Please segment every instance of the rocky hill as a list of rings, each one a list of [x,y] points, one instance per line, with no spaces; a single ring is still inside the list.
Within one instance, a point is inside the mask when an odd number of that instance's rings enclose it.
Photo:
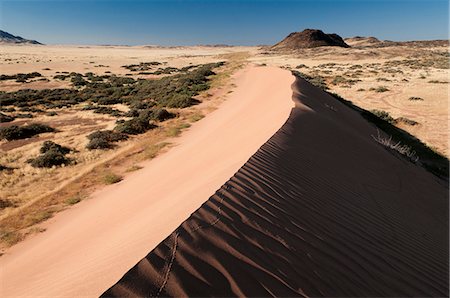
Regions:
[[[0,30],[0,44],[35,44],[39,45],[43,44],[35,40],[31,40],[23,38],[19,36],[15,36],[7,32]]]
[[[305,48],[312,48],[324,46],[329,46],[350,47],[339,35],[335,34],[327,34],[320,30],[314,29],[306,29],[301,32],[294,32],[290,34],[280,42],[272,46],[271,49],[276,50],[293,50]]]

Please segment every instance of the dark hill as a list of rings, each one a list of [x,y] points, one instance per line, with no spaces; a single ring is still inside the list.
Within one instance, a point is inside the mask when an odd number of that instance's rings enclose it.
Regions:
[[[6,44],[4,43],[11,44],[35,44],[40,45],[43,44],[35,40],[30,40],[23,38],[19,36],[15,36],[7,32],[0,30],[0,43]]]
[[[304,48],[313,48],[323,46],[331,46],[350,47],[339,35],[335,34],[327,34],[320,30],[314,29],[306,29],[301,32],[294,32],[290,34],[284,39],[280,42],[271,47],[275,50],[292,50]]]

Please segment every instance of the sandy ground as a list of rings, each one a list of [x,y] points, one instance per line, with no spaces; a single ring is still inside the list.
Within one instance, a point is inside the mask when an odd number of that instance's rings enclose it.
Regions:
[[[41,46],[25,45],[21,46],[13,45],[2,45],[2,51],[0,59],[1,74],[10,74],[36,72],[41,73],[44,78],[51,79],[46,83],[40,82],[36,83],[32,82],[25,84],[27,88],[39,89],[44,88],[69,87],[68,83],[52,80],[53,76],[65,71],[82,73],[91,72],[98,75],[111,73],[119,75],[136,74],[121,66],[154,61],[165,63],[160,67],[180,67],[192,64],[203,64],[217,61],[217,55],[246,51],[254,51],[255,47],[175,47],[171,48],[163,47],[157,47],[135,46],[131,47],[121,46],[63,46],[51,45]],[[23,84],[16,83],[12,81],[2,81],[0,85],[0,90],[16,90],[20,88],[24,88]],[[140,75],[136,77],[150,77],[145,75]]]
[[[287,119],[292,106],[290,85],[295,81],[290,72],[276,68],[262,67],[250,67],[236,74],[236,90],[221,107],[196,124],[178,140],[178,145],[167,153],[149,162],[142,170],[131,175],[125,180],[115,185],[109,186],[98,192],[90,199],[48,221],[46,232],[17,245],[0,258],[0,276],[2,296],[32,295],[37,296],[97,296],[117,280],[133,265],[167,236],[237,171],[258,148],[278,130]]]
[[[285,124],[249,161],[198,210],[134,267],[115,285],[104,293],[104,297],[381,297],[447,297],[448,291],[448,184],[375,141],[372,136],[377,134],[376,126],[366,121],[360,114],[304,80],[300,79],[293,85],[295,106]]]

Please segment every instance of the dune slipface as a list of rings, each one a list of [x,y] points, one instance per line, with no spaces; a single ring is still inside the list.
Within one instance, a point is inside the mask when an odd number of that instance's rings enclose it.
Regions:
[[[293,86],[296,105],[287,121],[278,132],[255,153],[242,168],[190,217],[106,292],[102,296],[360,296],[448,296],[448,187],[446,182],[440,180],[421,168],[392,153],[373,140],[372,136],[377,134],[376,127],[364,120],[360,115],[300,78]]]

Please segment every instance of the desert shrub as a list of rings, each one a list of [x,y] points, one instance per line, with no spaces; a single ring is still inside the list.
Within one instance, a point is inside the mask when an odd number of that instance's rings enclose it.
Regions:
[[[413,101],[423,101],[424,99],[420,97],[416,97],[412,96],[414,97],[409,97],[408,100]]]
[[[42,168],[50,168],[54,166],[66,165],[71,163],[73,161],[65,156],[72,150],[70,148],[62,146],[52,141],[45,141],[40,149],[41,155],[33,159],[29,159],[28,161],[33,167]]]
[[[370,112],[377,117],[387,122],[392,124],[396,122],[396,121],[388,112],[380,110],[378,110],[374,109],[376,110],[371,110]]]
[[[125,134],[109,130],[103,130],[101,131],[96,131],[87,136],[87,137],[89,140],[96,139],[104,139],[110,142],[115,142],[125,140],[129,139],[127,138],[129,137]]]
[[[124,179],[120,176],[116,174],[112,173],[109,173],[104,176],[103,180],[105,184],[114,184],[119,182],[123,180]]]
[[[69,198],[64,202],[68,205],[74,205],[80,202],[81,201],[81,197],[79,196],[74,196]]]
[[[131,101],[129,105],[131,109],[148,109],[154,106],[155,106],[155,104],[154,102],[142,101]]]
[[[149,119],[152,120],[161,121],[161,122],[175,117],[176,115],[167,111],[166,109],[156,109],[152,111],[153,112],[149,115]]]
[[[151,69],[154,66],[161,65],[162,63],[154,61],[150,62],[142,62],[139,64],[135,64],[127,65],[121,66],[131,71],[143,71]]]
[[[336,76],[335,76],[331,82],[334,85],[338,85],[343,84],[352,85],[362,80],[358,80],[348,79],[342,76],[338,75]]]
[[[26,107],[22,107],[21,106],[20,111],[27,112],[43,113],[44,111],[41,109],[34,107],[24,106]]]
[[[0,165],[0,171],[8,170],[10,168],[1,164]]]
[[[89,138],[89,142],[86,147],[86,148],[90,150],[95,149],[109,149],[113,147],[112,143],[128,139],[128,137],[126,134],[114,131],[108,130],[105,130],[101,131],[96,131],[87,136],[88,140]]]
[[[120,87],[127,84],[132,84],[136,82],[133,78],[122,77],[118,77],[113,75],[109,77],[109,81],[112,86]]]
[[[71,160],[68,158],[63,154],[62,153],[55,150],[50,150],[33,159],[28,160],[28,161],[31,165],[31,166],[39,168],[50,168],[54,166],[57,166],[70,164]]]
[[[185,129],[190,127],[191,125],[188,123],[182,123],[172,127],[167,128],[166,135],[170,137],[175,137],[181,134],[181,132]]]
[[[37,77],[41,77],[41,74],[37,72],[34,72],[30,73],[26,73],[28,74],[21,73],[13,75],[0,75],[0,81],[5,80],[16,80],[16,82],[25,82],[29,79]]]
[[[109,149],[113,148],[114,145],[110,142],[104,139],[91,139],[86,146],[86,148],[90,150],[99,149]]]
[[[390,90],[386,87],[384,86],[380,86],[376,88],[373,90],[376,92],[382,93],[383,92],[385,92]]]
[[[404,117],[400,117],[396,119],[396,122],[400,122],[404,123],[408,125],[414,126],[419,124],[418,122]]]
[[[12,116],[7,115],[2,113],[0,113],[0,123],[10,122],[14,120],[15,118]]]
[[[15,204],[11,201],[7,199],[0,199],[0,210],[10,207],[15,207]]]
[[[121,133],[129,134],[133,135],[145,133],[147,131],[156,127],[156,125],[152,124],[150,124],[148,120],[138,117],[137,118],[133,118],[122,123],[117,125],[117,126],[113,129]]]
[[[82,75],[80,74],[76,74],[71,77],[71,81],[73,85],[74,86],[78,87],[81,86],[85,86],[87,83],[87,81],[83,79]]]
[[[328,87],[325,82],[324,78],[318,75],[313,76],[305,74],[301,72],[297,71],[292,71],[292,74],[297,77],[299,77],[307,81],[311,84],[323,90],[327,90],[329,88]]]
[[[59,74],[60,75],[56,75],[52,78],[59,80],[64,80],[69,77],[70,77],[69,75],[65,75]]]
[[[149,121],[153,120],[154,121],[159,121],[161,122],[175,117],[176,115],[167,111],[166,109],[158,108],[156,109],[149,109],[141,110],[139,113],[138,117],[144,120]]]
[[[22,113],[18,114],[15,114],[15,117],[18,118],[33,118],[34,116],[32,114],[28,113]]]
[[[70,148],[63,146],[60,145],[52,141],[45,141],[40,149],[40,153],[44,154],[45,153],[52,150],[53,151],[58,152],[64,155],[69,153],[71,150]]]
[[[449,82],[445,81],[433,80],[429,80],[431,81],[428,81],[428,83],[441,84],[446,84]]]
[[[108,114],[112,116],[119,117],[120,117],[124,114],[122,112],[116,109],[111,108],[109,107],[99,106],[93,108],[94,112],[94,113],[101,114]]]
[[[122,103],[122,100],[119,98],[102,98],[97,100],[97,103],[101,105],[111,105],[115,104]]]
[[[4,127],[0,128],[0,139],[5,139],[9,141],[14,140],[28,138],[41,133],[51,132],[55,131],[53,128],[46,125],[36,123],[25,126],[20,127],[16,125],[13,125],[8,127]]]

